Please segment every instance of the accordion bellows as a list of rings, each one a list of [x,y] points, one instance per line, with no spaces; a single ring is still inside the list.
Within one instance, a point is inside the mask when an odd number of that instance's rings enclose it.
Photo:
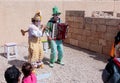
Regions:
[[[68,29],[68,25],[64,23],[59,23],[54,25],[53,23],[53,25],[52,38],[57,40],[61,40],[66,38],[67,36]]]

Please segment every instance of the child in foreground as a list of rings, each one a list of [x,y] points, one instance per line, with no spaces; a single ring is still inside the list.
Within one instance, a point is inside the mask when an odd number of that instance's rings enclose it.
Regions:
[[[37,79],[34,71],[33,70],[33,66],[29,63],[27,62],[23,64],[22,69],[23,75],[24,75],[22,79],[22,83],[37,83]]]
[[[102,77],[103,83],[120,83],[120,43],[116,45],[115,48],[115,54],[114,58],[109,59],[107,64],[104,70],[103,69]]]
[[[7,83],[20,83],[20,81],[21,73],[17,67],[13,65],[13,66],[10,67],[6,69],[6,70],[4,74],[5,79]]]

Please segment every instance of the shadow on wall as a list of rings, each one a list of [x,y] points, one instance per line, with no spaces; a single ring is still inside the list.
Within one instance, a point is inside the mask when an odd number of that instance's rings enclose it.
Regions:
[[[76,50],[82,51],[90,55],[89,56],[89,57],[95,59],[96,60],[103,61],[105,64],[110,57],[99,53],[97,53],[93,51],[86,49],[75,46],[65,43],[64,42],[64,46],[69,47]]]

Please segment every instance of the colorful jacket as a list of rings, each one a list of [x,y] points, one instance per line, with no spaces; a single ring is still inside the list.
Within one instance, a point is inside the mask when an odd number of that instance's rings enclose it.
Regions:
[[[29,29],[28,34],[29,32],[29,38],[32,38],[33,36],[37,37],[41,37],[42,36],[42,32],[41,29],[40,31],[38,27],[33,24],[30,25],[28,31]]]
[[[120,58],[116,58],[112,59],[112,58],[107,61],[109,61],[102,73],[102,77],[103,83],[120,83]]]
[[[61,23],[61,19],[59,17],[57,21],[58,22],[54,21],[53,17],[48,21],[47,25],[48,27],[46,31],[48,34],[49,35],[46,35],[51,37],[52,35],[53,27],[53,23]]]

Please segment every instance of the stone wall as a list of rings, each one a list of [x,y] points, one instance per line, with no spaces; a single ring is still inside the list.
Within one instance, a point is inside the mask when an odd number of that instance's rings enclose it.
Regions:
[[[100,0],[0,0],[0,32],[0,36],[1,40],[0,41],[0,45],[4,45],[6,43],[11,42],[15,42],[19,44],[20,43],[27,43],[28,41],[28,34],[27,34],[23,37],[20,32],[20,28],[21,29],[27,30],[30,23],[31,23],[31,19],[34,15],[37,10],[43,11],[42,12],[42,22],[45,26],[46,25],[48,20],[51,18],[52,14],[52,9],[54,6],[58,6],[59,10],[61,11],[61,15],[60,16],[62,20],[62,22],[65,22],[65,11],[68,10],[75,10],[79,11],[83,10],[86,11],[85,16],[91,16],[91,13],[94,11],[111,11],[115,13],[116,16],[116,13],[120,13],[120,1],[116,1]]]
[[[114,38],[120,28],[118,26],[119,22],[120,24],[120,19],[112,18],[99,18],[85,17],[84,11],[66,11],[66,23],[70,24],[69,25],[69,30],[67,40],[66,38],[65,42],[82,48],[89,49],[89,50],[104,54],[108,55],[110,52],[112,44],[114,40]]]

